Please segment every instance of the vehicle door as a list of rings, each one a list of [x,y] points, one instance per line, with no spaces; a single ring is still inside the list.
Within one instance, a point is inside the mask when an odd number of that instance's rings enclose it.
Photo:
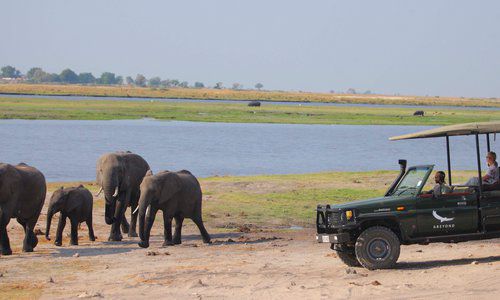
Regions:
[[[456,190],[450,193],[437,196],[430,194],[420,194],[417,200],[417,227],[419,236],[438,236],[460,234],[477,232],[478,228],[478,220],[477,193],[474,191],[470,192],[465,190],[461,191]]]
[[[487,191],[483,192],[482,197],[480,202],[481,216],[485,230],[488,231],[496,231],[500,230],[500,190],[494,190],[492,191]]]

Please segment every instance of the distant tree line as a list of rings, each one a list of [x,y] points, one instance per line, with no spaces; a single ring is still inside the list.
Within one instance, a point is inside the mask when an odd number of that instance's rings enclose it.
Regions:
[[[84,72],[78,74],[69,68],[65,69],[59,74],[46,72],[41,67],[32,67],[24,76],[19,70],[14,67],[9,65],[1,68],[0,78],[21,79],[26,82],[31,83],[53,83],[74,84],[97,85],[126,85],[143,87],[160,88],[170,88],[174,87],[185,88],[191,87],[195,88],[206,88],[205,83],[197,81],[192,86],[186,81],[181,81],[177,79],[163,79],[159,77],[146,78],[143,74],[137,74],[134,78],[130,76],[123,77],[111,72],[103,72],[100,77],[95,77],[91,72]],[[232,83],[232,89],[237,90],[243,90],[243,85],[239,83]],[[223,82],[217,82],[213,88],[216,89],[223,89]],[[256,89],[260,90],[264,87],[261,82],[254,85]]]

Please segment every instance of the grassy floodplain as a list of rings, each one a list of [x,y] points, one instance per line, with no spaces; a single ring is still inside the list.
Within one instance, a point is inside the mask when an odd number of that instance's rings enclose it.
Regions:
[[[471,106],[500,106],[500,99],[494,98],[445,97],[403,96],[347,94],[318,93],[304,92],[274,91],[238,90],[224,89],[167,88],[156,88],[125,86],[95,86],[73,85],[27,84],[0,84],[0,93],[19,94],[46,95],[102,96],[107,97],[132,97],[192,99],[235,100],[287,101],[294,102],[302,101],[313,102],[354,103],[383,104],[428,105]]]
[[[287,227],[292,225],[313,226],[315,221],[315,207],[319,204],[334,204],[382,196],[397,175],[398,171],[371,171],[369,172],[328,172],[305,174],[278,175],[236,176],[227,176],[200,178],[204,195],[203,212],[205,221],[212,227],[230,230],[244,224],[251,224],[260,227]],[[475,175],[475,171],[457,171],[453,173],[454,182],[465,182],[467,178]],[[80,184],[78,181],[73,183],[48,183],[49,194],[60,186],[74,186]],[[81,182],[95,194],[98,189],[94,182]],[[96,209],[103,209],[104,204],[102,197],[96,200]],[[427,185],[425,189],[431,189],[431,185]],[[157,218],[157,222],[161,222],[161,218]]]
[[[244,103],[190,103],[150,101],[111,101],[99,100],[77,101],[41,98],[17,98],[0,96],[0,119],[49,119],[72,120],[100,120],[153,118],[163,120],[196,121],[205,122],[269,123],[306,124],[344,124],[377,125],[443,125],[459,123],[496,120],[500,120],[500,111],[470,110],[447,108],[426,109],[425,117],[413,116],[414,108],[394,108],[343,106],[308,106],[286,105],[264,105],[260,107],[249,107]]]

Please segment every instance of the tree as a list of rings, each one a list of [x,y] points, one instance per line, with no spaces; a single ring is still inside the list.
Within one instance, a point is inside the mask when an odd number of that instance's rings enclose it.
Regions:
[[[92,73],[88,73],[88,72],[86,73],[80,73],[78,76],[78,82],[84,84],[93,84],[96,82],[96,78],[94,77]]]
[[[356,94],[356,90],[354,88],[350,88],[345,92],[348,94]]]
[[[373,93],[369,90],[367,90],[363,93],[366,95],[369,95]]]
[[[137,86],[141,86],[142,87],[146,85],[146,81],[147,81],[145,77],[141,74],[137,74],[136,79],[135,77],[135,81],[134,81]]]
[[[222,89],[223,87],[223,83],[221,82],[217,82],[214,87],[214,89]]]
[[[194,85],[195,88],[204,88],[205,87],[203,83],[201,82],[195,82]]]
[[[241,84],[239,83],[233,83],[232,85],[232,89],[234,90],[238,90],[241,89]]]
[[[27,77],[28,81],[35,83],[48,82],[55,79],[55,76],[52,75],[46,72],[42,69],[38,67],[35,67],[30,69],[27,73]]]
[[[73,71],[70,69],[65,69],[60,73],[59,77],[61,82],[66,83],[75,84],[73,83],[78,83],[79,79],[78,75]]]
[[[42,78],[42,82],[61,82],[61,79],[59,74],[53,73],[45,73],[45,74]]]
[[[21,76],[21,72],[15,68],[9,65],[8,65],[1,68],[1,77],[12,78],[17,78]]]
[[[44,71],[41,68],[37,67],[33,67],[27,72],[26,76],[28,80],[33,81],[34,81],[38,74]]]
[[[265,86],[261,83],[257,83],[256,85],[255,83],[255,88],[259,90],[259,91]]]
[[[183,81],[178,85],[183,88],[188,88],[189,84],[187,81]]]
[[[148,80],[148,85],[152,87],[158,87],[161,83],[161,78],[159,77],[153,77]]]
[[[120,85],[124,84],[123,83],[123,77],[121,76],[117,76],[115,79],[115,84]]]
[[[99,84],[108,85],[116,84],[117,78],[116,78],[114,73],[109,72],[105,72],[103,73],[102,73],[100,78],[97,81]]]
[[[127,76],[125,80],[127,85],[132,85],[134,84],[134,80],[131,76]]]
[[[175,87],[179,86],[180,83],[179,80],[175,79],[173,79],[169,80],[169,82],[170,86]]]

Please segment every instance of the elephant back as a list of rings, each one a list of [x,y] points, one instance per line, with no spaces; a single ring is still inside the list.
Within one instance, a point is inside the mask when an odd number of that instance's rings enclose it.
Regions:
[[[197,179],[190,171],[186,170],[181,170],[176,172],[175,172],[179,177],[184,186],[184,189],[187,190],[197,196],[201,197],[201,187],[198,180]]]
[[[45,177],[42,172],[35,168],[24,163],[22,163],[14,167],[19,172],[23,189],[27,193],[29,193],[29,197],[33,196],[38,199],[45,199],[46,191],[46,182]]]

